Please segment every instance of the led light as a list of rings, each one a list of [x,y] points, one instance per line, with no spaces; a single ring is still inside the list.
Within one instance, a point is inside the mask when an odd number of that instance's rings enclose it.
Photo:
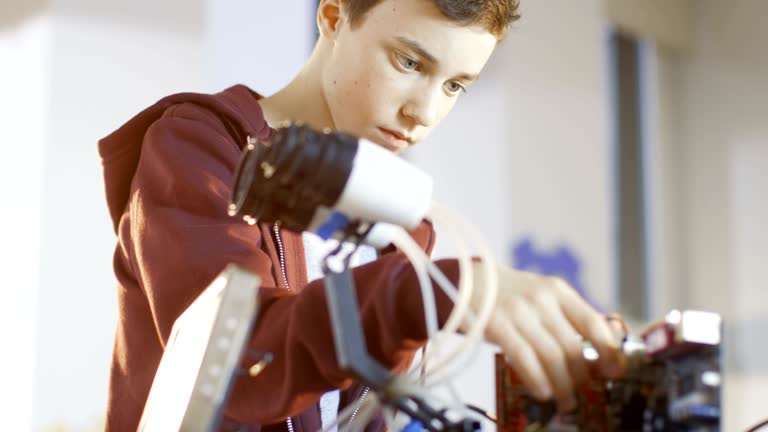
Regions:
[[[681,311],[677,310],[673,310],[668,313],[666,317],[666,321],[671,324],[676,325],[680,323],[682,319],[682,315]]]
[[[590,361],[594,361],[598,359],[599,357],[598,353],[592,346],[588,346],[583,349],[583,355],[586,360]]]
[[[716,345],[720,343],[721,339],[720,329],[722,320],[718,314],[700,311],[686,311],[682,313],[682,320],[679,329],[679,337],[685,342],[712,345]]]
[[[701,379],[702,383],[708,386],[713,387],[719,387],[721,383],[721,376],[719,372],[713,371],[707,371],[702,374]]]

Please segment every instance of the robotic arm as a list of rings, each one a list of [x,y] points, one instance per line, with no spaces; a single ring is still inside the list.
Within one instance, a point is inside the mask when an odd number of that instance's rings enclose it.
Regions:
[[[277,131],[269,142],[249,142],[242,159],[234,188],[230,216],[242,216],[249,224],[257,221],[276,222],[293,231],[314,231],[326,239],[335,235],[359,244],[364,241],[378,247],[384,247],[393,241],[397,225],[411,229],[416,227],[427,214],[431,204],[432,179],[416,168],[375,144],[343,134],[317,131],[300,125],[292,125]],[[374,390],[382,401],[402,411],[431,431],[473,431],[479,429],[479,423],[470,419],[452,421],[416,395],[395,394],[390,388],[398,379],[369,355],[363,333],[353,281],[347,259],[340,268],[331,266],[330,262],[340,251],[340,247],[326,258],[324,267],[326,296],[331,317],[337,356],[340,367]]]

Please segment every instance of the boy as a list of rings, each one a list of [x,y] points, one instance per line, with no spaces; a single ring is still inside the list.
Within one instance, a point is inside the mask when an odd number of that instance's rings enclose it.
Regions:
[[[448,113],[457,99],[476,79],[517,13],[516,0],[321,0],[316,16],[320,38],[310,59],[296,77],[276,95],[265,98],[240,85],[216,95],[181,94],[164,99],[100,142],[108,201],[118,239],[114,265],[119,284],[120,313],[111,374],[107,430],[135,430],[173,321],[230,261],[261,276],[259,319],[249,342],[254,350],[273,352],[275,360],[261,375],[237,379],[225,413],[224,430],[316,430],[331,421],[336,412],[364,397],[365,390],[338,370],[321,280],[307,283],[318,275],[307,270],[316,247],[307,238],[261,222],[253,226],[227,216],[227,206],[237,164],[248,136],[268,140],[275,126],[284,121],[300,121],[319,129],[332,128],[363,137],[397,153],[422,140]],[[485,338],[501,347],[530,391],[539,399],[555,398],[563,411],[574,407],[573,385],[586,377],[580,338],[590,340],[601,355],[601,368],[608,376],[617,376],[623,367],[612,333],[604,318],[592,309],[563,281],[499,267],[500,295]],[[415,351],[427,341],[416,275],[402,254],[387,249],[377,259],[353,269],[366,337],[372,355],[395,372],[407,368]],[[434,242],[434,233],[428,220],[411,234],[428,253]],[[455,259],[437,263],[455,283],[459,277]],[[450,301],[436,290],[440,318],[443,323],[451,309]],[[382,430],[379,418],[368,425],[367,430]]]

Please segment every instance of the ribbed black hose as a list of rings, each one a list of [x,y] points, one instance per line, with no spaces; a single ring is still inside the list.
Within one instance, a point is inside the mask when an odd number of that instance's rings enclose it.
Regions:
[[[308,227],[319,206],[332,207],[343,192],[352,170],[353,161],[358,149],[358,139],[350,135],[336,132],[326,133],[301,125],[294,124],[284,128],[278,129],[269,140],[250,145],[245,149],[238,168],[231,198],[230,215],[247,217],[270,223],[279,221],[283,227],[295,231],[303,231]]]

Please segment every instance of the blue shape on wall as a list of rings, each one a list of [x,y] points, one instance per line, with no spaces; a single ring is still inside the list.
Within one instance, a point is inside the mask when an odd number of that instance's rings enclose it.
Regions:
[[[550,251],[546,251],[536,248],[533,241],[529,238],[524,238],[513,246],[512,255],[515,269],[560,277],[567,281],[578,293],[590,303],[594,304],[582,279],[582,266],[581,261],[575,252],[567,246],[561,245]]]

